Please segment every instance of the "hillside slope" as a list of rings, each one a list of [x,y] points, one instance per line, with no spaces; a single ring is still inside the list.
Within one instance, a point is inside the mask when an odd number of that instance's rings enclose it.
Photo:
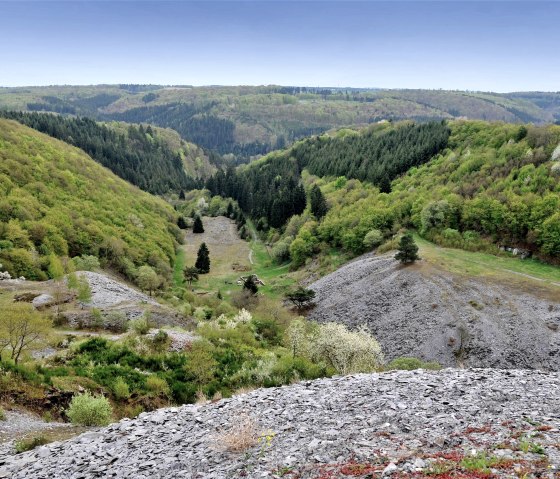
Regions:
[[[320,321],[338,321],[353,327],[364,325],[375,335],[388,359],[404,356],[416,357],[454,367],[458,366],[508,368],[534,368],[560,371],[560,284],[551,285],[550,294],[539,294],[538,282],[529,282],[522,288],[511,280],[499,281],[489,278],[454,274],[427,261],[422,261],[410,267],[404,267],[390,255],[359,258],[309,286],[317,292],[316,307],[309,315],[309,319]]]
[[[113,266],[129,277],[134,277],[134,267],[150,262],[163,276],[170,274],[170,266],[175,254],[175,246],[180,234],[175,225],[175,214],[169,205],[127,183],[93,160],[82,151],[13,121],[0,118],[0,261],[11,274],[17,276],[23,275],[28,279],[46,279],[49,254],[72,257],[85,254],[98,256],[105,263]]]
[[[0,459],[0,477],[16,479],[87,479],[98,477],[171,478],[207,479],[280,477],[294,479],[355,477],[362,479],[392,475],[404,479],[438,477],[437,471],[453,471],[451,477],[459,479],[490,477],[495,479],[519,477],[515,471],[523,470],[525,477],[553,478],[560,466],[559,433],[556,420],[560,403],[560,379],[559,374],[525,371],[469,370],[445,370],[440,372],[410,371],[341,377],[300,383],[288,387],[263,389],[203,406],[191,405],[148,413],[66,441],[45,446],[31,452]],[[226,450],[226,433],[234,437],[248,437],[248,424],[253,424],[253,445],[234,452]],[[246,426],[245,433],[240,428],[240,423]]]
[[[177,130],[184,139],[222,154],[235,154],[240,161],[280,148],[296,139],[352,124],[366,124],[385,119],[397,120],[406,119],[424,120],[462,118],[494,121],[548,123],[560,120],[558,93],[499,94],[493,93],[435,90],[395,90],[266,86],[219,86],[208,87],[140,85],[98,85],[94,86],[69,86],[0,88],[0,108],[85,115],[101,119],[153,124]]]

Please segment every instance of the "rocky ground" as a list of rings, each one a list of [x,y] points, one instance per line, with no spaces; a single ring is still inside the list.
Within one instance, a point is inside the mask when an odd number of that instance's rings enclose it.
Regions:
[[[518,370],[448,370],[438,372],[404,371],[316,380],[280,388],[262,389],[207,405],[191,405],[142,414],[134,420],[124,420],[106,428],[93,431],[64,442],[54,443],[20,455],[0,457],[0,477],[17,479],[64,478],[236,478],[368,478],[389,477],[403,479],[431,478],[435,479],[548,478],[558,477],[560,465],[560,374]]]
[[[404,268],[391,255],[362,257],[309,285],[317,292],[316,307],[308,314],[310,319],[322,322],[337,321],[355,327],[366,325],[378,339],[388,359],[403,356],[412,356],[450,366],[464,365],[472,367],[560,369],[560,287],[556,300],[537,296],[529,291],[520,291],[511,286],[480,278],[467,278],[439,270],[421,262]]]

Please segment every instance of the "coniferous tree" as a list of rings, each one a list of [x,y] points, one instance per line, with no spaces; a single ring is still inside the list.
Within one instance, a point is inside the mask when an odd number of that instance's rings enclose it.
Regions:
[[[230,202],[229,201],[226,212],[226,216],[229,218],[232,218],[234,212],[232,203]]]
[[[183,216],[179,216],[177,223],[177,226],[181,229],[186,229],[188,226]]]
[[[198,273],[204,274],[209,273],[210,269],[210,260],[208,246],[204,243],[202,243],[199,248],[197,255],[197,259],[195,263],[195,268],[200,272]]]
[[[254,275],[249,275],[243,282],[243,290],[249,291],[252,295],[256,295],[258,292],[258,287],[255,280]]]
[[[185,193],[183,189],[181,189],[179,195],[179,200],[185,200]]]
[[[328,207],[325,198],[318,185],[314,185],[311,190],[310,195],[310,202],[311,210],[314,216],[319,220],[325,216],[328,210]]]
[[[400,240],[397,254],[395,255],[395,259],[400,260],[401,263],[406,264],[413,263],[417,260],[420,259],[417,253],[418,251],[418,247],[414,241],[413,236],[409,233],[404,234]]]
[[[204,233],[204,229],[202,221],[200,217],[200,216],[197,215],[194,220],[193,227],[193,233],[199,234],[200,233]]]

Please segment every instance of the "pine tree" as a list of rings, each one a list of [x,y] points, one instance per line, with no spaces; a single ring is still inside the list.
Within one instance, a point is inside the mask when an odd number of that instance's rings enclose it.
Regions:
[[[184,190],[181,189],[179,195],[179,200],[185,200],[185,194]]]
[[[328,208],[325,198],[318,185],[314,185],[311,190],[310,195],[310,202],[311,210],[314,216],[319,220],[327,214]]]
[[[177,226],[181,229],[186,229],[188,225],[187,224],[183,216],[179,216],[177,223]]]
[[[249,275],[243,282],[243,290],[249,291],[252,295],[256,295],[258,292],[258,287],[256,283],[254,275]]]
[[[395,255],[395,259],[400,260],[404,264],[414,263],[416,260],[420,259],[417,253],[418,251],[418,247],[415,242],[411,234],[407,233],[401,237],[397,254]]]
[[[194,267],[198,269],[199,273],[204,274],[209,273],[210,269],[210,262],[209,251],[206,244],[202,243],[199,248],[197,255],[197,259]]]
[[[231,202],[229,202],[227,208],[226,212],[226,216],[229,218],[232,218],[233,214],[233,206]]]
[[[201,216],[196,216],[194,220],[193,227],[193,233],[195,233],[199,234],[200,233],[204,233],[204,229],[202,221],[200,217]]]

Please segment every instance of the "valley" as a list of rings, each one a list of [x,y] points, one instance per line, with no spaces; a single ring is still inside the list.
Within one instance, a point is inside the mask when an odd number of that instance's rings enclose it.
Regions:
[[[321,130],[245,164],[232,151],[188,142],[183,132],[165,129],[161,110],[135,112],[135,124],[61,115],[5,113],[0,121],[0,307],[5,319],[0,324],[0,477],[78,477],[78,469],[88,477],[169,477],[177,471],[195,477],[293,477],[381,477],[449,479],[441,471],[453,471],[457,479],[487,478],[540,477],[559,467],[554,415],[560,356],[560,126],[476,121],[385,121]],[[126,99],[98,111],[131,115]],[[193,93],[184,90],[160,94],[166,98]],[[312,98],[313,108],[333,99]],[[185,119],[184,105],[173,113]],[[423,401],[411,391],[424,390]]]

